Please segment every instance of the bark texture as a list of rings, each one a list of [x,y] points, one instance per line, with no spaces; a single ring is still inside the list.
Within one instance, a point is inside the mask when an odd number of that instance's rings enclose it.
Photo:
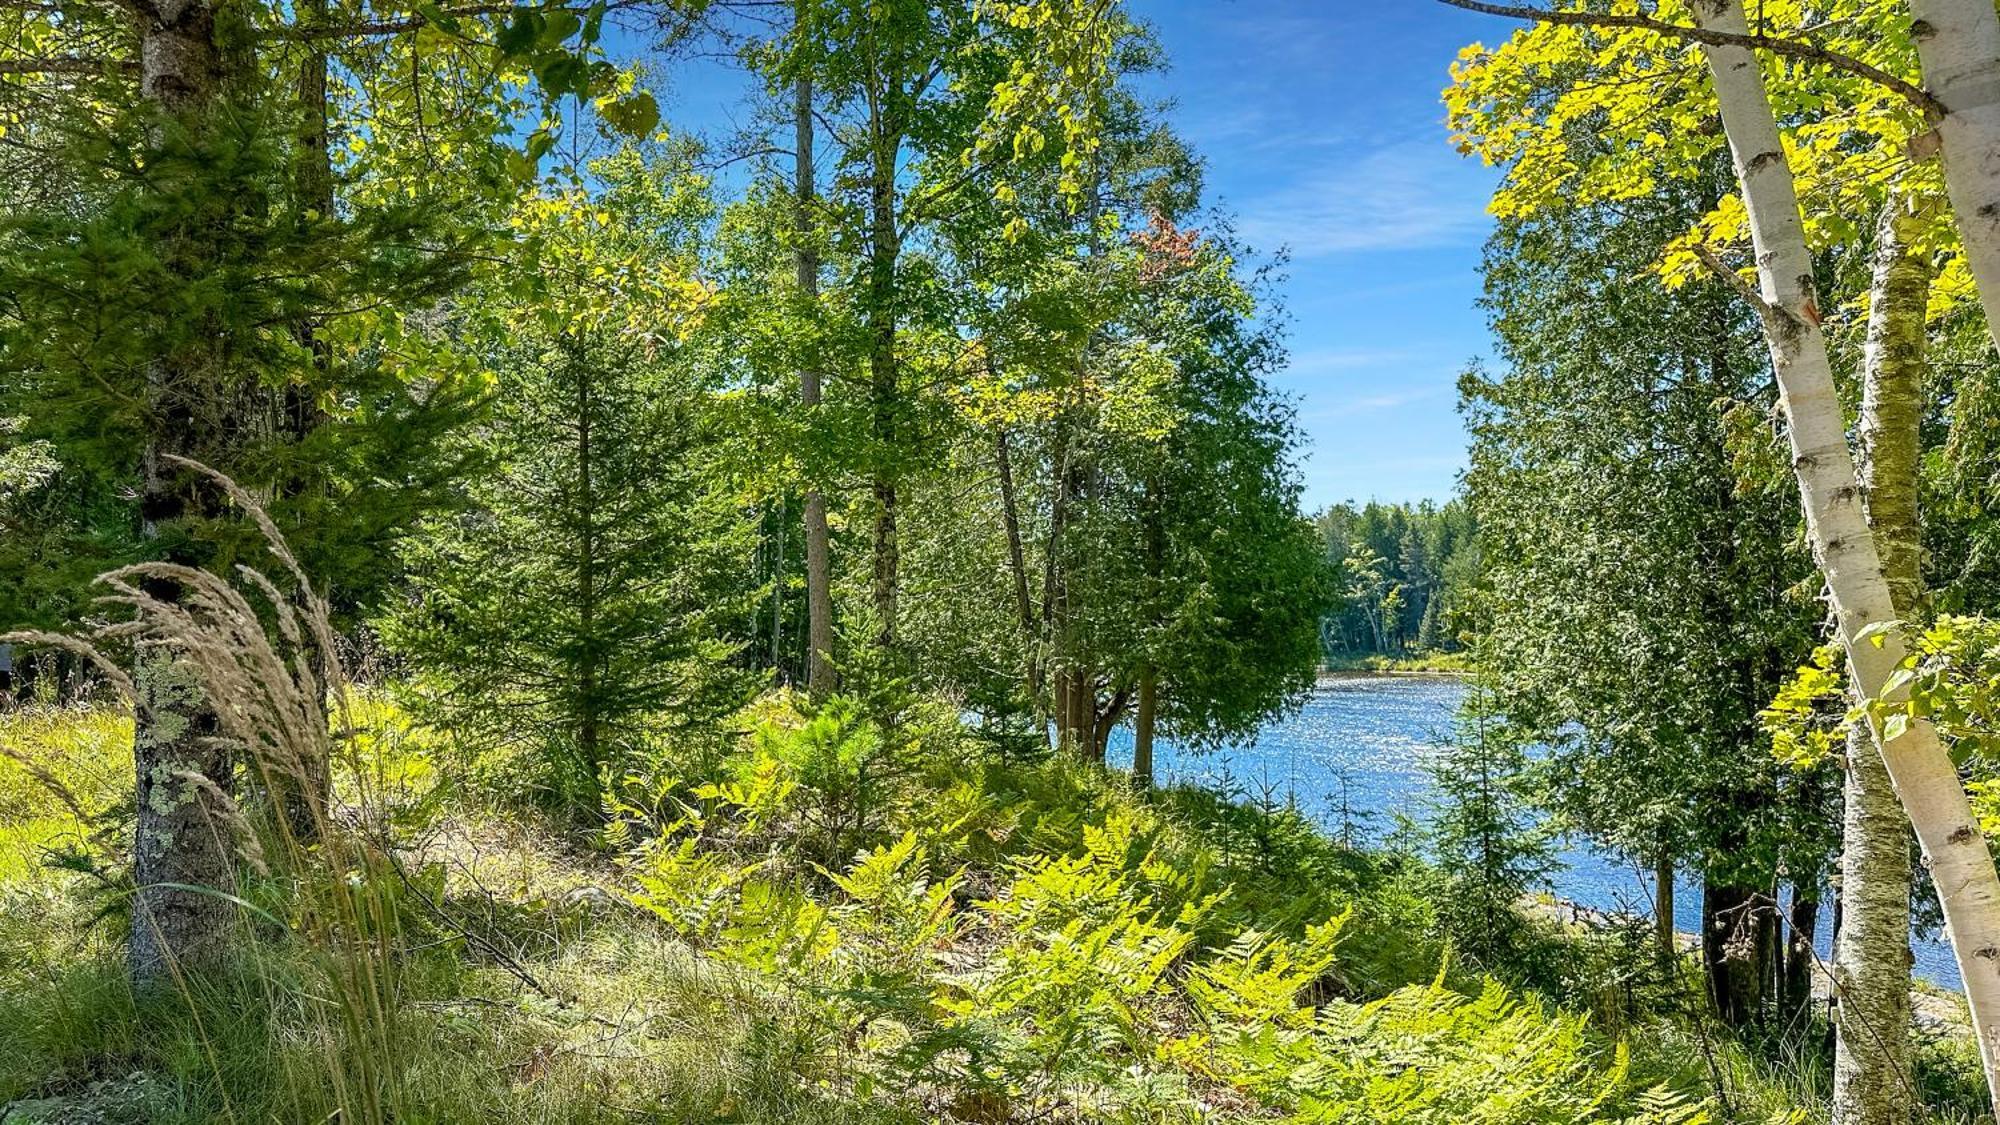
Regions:
[[[223,817],[233,778],[233,762],[217,738],[219,724],[194,671],[169,650],[149,648],[139,653],[136,686],[134,745],[136,800],[133,860],[135,885],[127,967],[135,989],[157,988],[219,959],[227,948],[233,911],[221,894],[233,890],[233,862]],[[203,503],[201,490],[165,464],[169,454],[212,459],[229,421],[220,399],[218,359],[201,332],[151,358],[147,382],[149,427],[140,503],[143,532],[152,540],[169,524],[197,513]],[[140,11],[141,94],[164,120],[199,137],[221,92],[224,61],[216,33],[217,10],[198,0],[167,0]],[[187,284],[204,281],[212,268],[209,243],[199,225],[206,210],[197,207],[188,227],[165,234],[161,255]],[[170,603],[181,595],[171,583],[151,583],[147,592]],[[184,550],[168,553],[168,560],[197,566],[202,561]],[[199,190],[197,185],[168,183],[155,190]]]
[[[1013,476],[1013,458],[1008,430],[1001,426],[995,430],[995,456],[1003,521],[1007,542],[1009,567],[1016,606],[1017,620],[1028,649],[1025,689],[1046,732],[1046,710],[1042,705],[1043,677],[1039,628],[1030,591],[1018,497]]]
[[[1702,896],[1703,927],[1701,949],[1713,1008],[1718,1018],[1730,1027],[1746,1027],[1760,1019],[1765,1009],[1768,990],[1773,978],[1771,954],[1774,946],[1775,920],[1772,901],[1763,888],[1728,884],[1711,879],[1704,880]]]
[[[1927,91],[1944,110],[1938,124],[1947,190],[1989,329],[2000,340],[2000,18],[1991,0],[1911,0],[1912,30]]]
[[[233,765],[195,671],[170,652],[155,650],[142,657],[136,681],[134,760],[136,773],[133,918],[127,953],[129,974],[136,989],[159,988],[216,963],[227,950],[233,911],[223,892],[234,892],[231,831],[224,806]]]
[[[1823,573],[1858,688],[1872,698],[1898,699],[1884,688],[1907,651],[1881,561],[1865,517],[1813,290],[1812,268],[1792,176],[1756,59],[1745,47],[1704,46],[1746,205],[1757,256],[1762,316],[1785,414],[1810,542]],[[1974,820],[1959,775],[1933,726],[1915,719],[1895,738],[1882,740],[1887,772],[1923,848],[1945,915],[1947,931],[1963,978],[1990,1090],[1994,1084],[2000,1025],[2000,877]],[[1741,0],[1698,0],[1692,7],[1703,26],[1738,34],[1748,33]],[[1881,627],[1871,640],[1861,634]]]
[[[1680,951],[1675,921],[1675,864],[1672,852],[1663,844],[1655,855],[1654,886],[1654,915],[1656,952],[1662,970],[1670,973],[1678,960]]]
[[[1831,1118],[1834,1125],[1906,1125],[1912,1118],[1911,975],[1909,946],[1911,865],[1905,819],[1872,736],[1858,724],[1849,734],[1842,836],[1842,908],[1834,952],[1838,999],[1833,1011],[1836,1038]]]
[[[1865,508],[1892,601],[1900,617],[1907,619],[1923,614],[1926,599],[1922,582],[1919,489],[1924,380],[1927,366],[1926,320],[1933,274],[1930,255],[1915,243],[1924,221],[1907,200],[1895,196],[1885,205],[1878,231],[1864,359],[1862,404],[1858,435]]]
[[[825,495],[815,486],[806,492],[804,513],[808,623],[807,679],[810,696],[822,700],[834,691],[830,536]],[[801,76],[795,85],[795,237],[794,262],[797,284],[808,305],[817,305],[820,267],[815,211],[817,197],[814,158],[815,126],[813,118],[814,90],[811,77]],[[816,367],[808,363],[799,373],[801,404],[810,415],[822,402],[821,374]]]
[[[1155,783],[1154,748],[1157,702],[1157,670],[1150,665],[1141,671],[1138,687],[1138,698],[1134,726],[1134,751],[1133,774],[1135,784],[1142,789],[1151,789]]]
[[[1905,1125],[1912,1115],[1911,978],[1908,931],[1912,870],[1906,825],[1875,741],[1865,728],[1858,726],[1849,734],[1842,832],[1842,914],[1834,951],[1837,997],[1834,1084],[1831,1111],[1832,1125]],[[1908,620],[1922,603],[1917,480],[1930,261],[1911,241],[1920,220],[1903,198],[1892,197],[1885,206],[1878,229],[1864,363],[1864,390],[1859,432],[1861,474],[1868,516],[1897,613]]]

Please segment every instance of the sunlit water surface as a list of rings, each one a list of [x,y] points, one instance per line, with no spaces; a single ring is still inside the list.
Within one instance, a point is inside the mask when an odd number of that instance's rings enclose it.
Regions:
[[[1162,781],[1190,781],[1278,801],[1290,800],[1330,832],[1379,843],[1397,832],[1399,816],[1423,824],[1433,815],[1438,791],[1426,767],[1449,734],[1466,686],[1456,679],[1413,676],[1356,676],[1327,681],[1298,712],[1267,725],[1250,742],[1208,754],[1192,754],[1164,738],[1156,746],[1156,772]],[[1561,853],[1562,868],[1551,876],[1549,889],[1559,898],[1596,910],[1651,914],[1650,872],[1573,840]],[[1947,948],[1940,941],[1919,934],[1914,944],[1917,974],[1943,986],[1956,987],[1959,978]],[[1685,933],[1699,933],[1699,886],[1684,881],[1675,892],[1676,926]],[[1112,738],[1110,756],[1114,765],[1129,766],[1132,746],[1129,729],[1119,729]],[[1818,928],[1822,956],[1832,930],[1829,907]]]

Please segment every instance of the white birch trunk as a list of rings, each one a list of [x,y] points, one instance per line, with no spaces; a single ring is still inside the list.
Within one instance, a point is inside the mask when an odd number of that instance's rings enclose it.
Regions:
[[[1900,628],[1878,634],[1879,645],[1861,637],[1865,630],[1898,620],[1864,510],[1814,297],[1812,269],[1792,175],[1756,58],[1748,48],[1704,46],[1749,216],[1763,300],[1760,307],[1788,428],[1809,538],[1825,579],[1858,689],[1873,698],[1896,698],[1884,688],[1906,652]],[[1882,741],[1885,767],[1923,848],[1945,914],[1946,930],[1963,977],[1990,1091],[1995,1085],[2000,1025],[2000,875],[1975,824],[1960,778],[1933,726],[1914,720],[1898,737]],[[1698,0],[1691,6],[1702,26],[1736,34],[1748,33],[1741,0]]]
[[[1831,1125],[1909,1125],[1913,1108],[1909,937],[1911,868],[1906,822],[1872,734],[1858,725],[1848,739],[1841,863],[1843,916],[1833,952],[1838,993]],[[1922,602],[1917,486],[1926,318],[1931,278],[1930,256],[1914,243],[1921,221],[1906,198],[1892,197],[1884,206],[1877,238],[1864,366],[1864,393],[1858,438],[1867,513],[1898,617],[1910,621]]]
[[[1926,89],[1945,110],[1938,125],[1947,189],[1990,333],[2000,334],[2000,19],[1992,0],[1911,0],[1912,30]]]

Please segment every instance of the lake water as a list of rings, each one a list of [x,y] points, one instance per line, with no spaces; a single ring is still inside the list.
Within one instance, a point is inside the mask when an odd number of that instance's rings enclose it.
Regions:
[[[1433,814],[1437,792],[1426,767],[1440,744],[1449,738],[1466,685],[1454,679],[1410,676],[1358,676],[1325,682],[1300,711],[1270,724],[1246,744],[1203,755],[1191,754],[1164,738],[1155,744],[1156,773],[1162,781],[1190,781],[1290,801],[1332,833],[1377,842],[1396,833],[1398,816],[1425,823]],[[1560,856],[1564,867],[1550,877],[1550,889],[1558,897],[1596,910],[1651,915],[1651,872],[1589,847],[1588,841],[1571,841]],[[1919,936],[1913,944],[1918,975],[1946,987],[1957,987],[1957,969],[1943,942]],[[1699,886],[1683,881],[1675,895],[1677,929],[1699,933]],[[1119,729],[1111,740],[1110,759],[1116,765],[1129,767],[1132,743],[1129,729]],[[1822,956],[1832,929],[1829,909],[1818,927]]]

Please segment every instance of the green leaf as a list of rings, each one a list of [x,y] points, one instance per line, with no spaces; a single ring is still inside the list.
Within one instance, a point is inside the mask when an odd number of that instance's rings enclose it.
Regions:
[[[516,7],[509,22],[496,36],[495,46],[504,55],[512,57],[526,54],[536,43],[542,24],[541,16],[532,8]]]
[[[414,11],[425,19],[427,23],[443,31],[456,34],[461,30],[462,25],[459,19],[443,10],[441,6],[431,0],[422,0],[414,6]]]
[[[1886,620],[1872,623],[1860,630],[1854,637],[1855,642],[1867,641],[1878,648],[1882,647],[1888,635],[1901,626],[1901,622],[1897,620]]]
[[[552,55],[536,65],[535,70],[538,83],[546,94],[553,97],[571,93],[584,93],[587,86],[587,71],[584,61],[576,55],[565,52]]]
[[[543,19],[543,25],[538,36],[538,41],[542,46],[553,47],[564,42],[581,29],[582,19],[573,12],[565,8],[555,8],[547,11]]]
[[[643,137],[653,132],[660,123],[660,111],[656,100],[650,92],[638,91],[626,97],[607,102],[599,107],[600,114],[605,121],[619,132],[632,137]]]
[[[607,10],[607,5],[600,0],[588,9],[584,18],[581,34],[581,42],[589,46],[597,43],[601,35],[602,22]]]

